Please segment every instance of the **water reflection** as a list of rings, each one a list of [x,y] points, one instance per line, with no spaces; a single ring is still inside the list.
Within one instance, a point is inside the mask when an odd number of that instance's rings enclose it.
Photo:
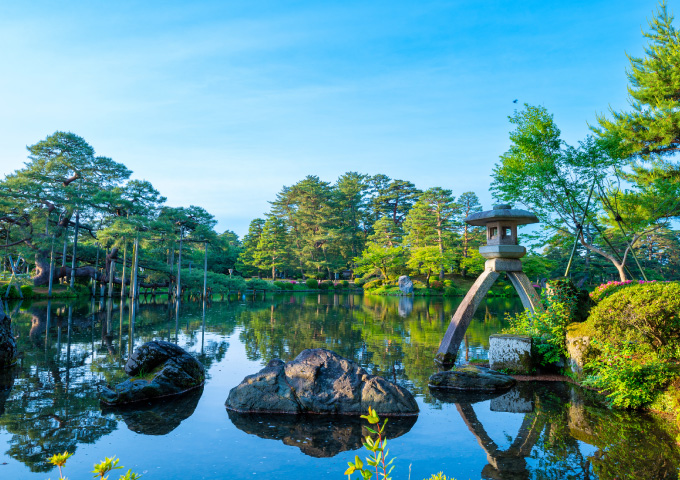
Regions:
[[[78,302],[27,302],[9,305],[21,357],[9,376],[0,378],[0,429],[7,440],[3,451],[26,466],[14,467],[15,478],[29,477],[29,471],[49,472],[48,456],[67,450],[78,454],[79,445],[96,442],[125,424],[115,435],[132,431],[147,435],[180,436],[178,425],[197,428],[196,417],[203,404],[199,393],[140,411],[100,411],[98,387],[127,379],[123,369],[129,351],[150,340],[172,340],[196,355],[205,366],[207,379],[203,400],[212,389],[212,404],[220,408],[228,389],[272,359],[292,360],[304,348],[326,347],[354,360],[373,374],[380,374],[412,390],[425,404],[419,421],[435,418],[436,430],[427,435],[406,434],[411,426],[398,433],[414,452],[429,452],[433,442],[442,442],[442,456],[456,457],[462,448],[487,460],[469,477],[504,478],[676,478],[679,461],[672,428],[652,417],[603,409],[569,386],[559,384],[539,385],[531,391],[518,389],[496,397],[453,397],[430,391],[426,383],[433,370],[433,358],[457,303],[439,298],[415,298],[406,303],[397,298],[345,295],[258,295],[253,299],[207,304],[187,302],[180,305],[141,301],[132,313],[130,301]],[[249,440],[276,439],[315,457],[330,456],[360,447],[361,425],[326,424],[319,416],[302,424],[288,417],[287,423],[268,418],[258,420],[229,414],[235,428],[250,433]],[[504,327],[503,313],[519,307],[515,300],[492,298],[485,303],[470,326],[466,340],[468,358],[485,358],[489,335]],[[457,428],[469,433],[469,442],[450,450],[444,428],[436,415],[456,415]],[[201,438],[205,430],[185,441],[187,449],[210,452],[218,448]],[[508,441],[494,437],[494,427],[508,423],[508,417],[517,421]],[[150,456],[148,466],[175,460]],[[236,442],[246,437],[230,425]],[[230,341],[241,344],[230,351]],[[212,368],[220,362],[229,368]],[[36,480],[49,475],[35,474]],[[221,432],[210,437],[219,440]],[[228,351],[232,357],[224,363]]]
[[[247,433],[262,438],[282,441],[285,445],[297,447],[305,454],[314,457],[332,457],[344,451],[361,449],[364,437],[370,433],[365,429],[366,421],[355,416],[322,415],[256,414],[240,413],[227,410],[230,419],[237,428]],[[390,417],[386,430],[387,439],[397,438],[409,432],[417,420],[417,415],[406,417]]]
[[[135,433],[147,435],[165,435],[171,432],[192,415],[196,408],[203,392],[203,386],[183,394],[169,398],[165,398],[160,401],[150,402],[141,405],[114,407],[103,406],[101,412],[105,415],[111,413],[115,414],[124,421],[128,428]]]
[[[666,423],[638,413],[614,412],[588,401],[587,395],[577,387],[562,383],[519,383],[504,395],[433,392],[441,403],[453,403],[463,422],[487,457],[487,463],[480,472],[482,479],[524,480],[533,478],[606,479],[635,478],[676,479],[680,465],[680,455]],[[478,412],[482,412],[488,407],[481,402],[489,402],[489,411],[522,414],[521,424],[514,435],[504,440],[510,445],[501,447],[487,432]]]

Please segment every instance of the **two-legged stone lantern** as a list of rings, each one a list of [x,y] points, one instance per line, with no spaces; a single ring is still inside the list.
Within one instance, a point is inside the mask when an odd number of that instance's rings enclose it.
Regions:
[[[471,226],[487,226],[487,246],[480,246],[479,253],[486,258],[485,269],[468,292],[452,318],[451,322],[440,344],[435,361],[445,368],[453,366],[461,343],[476,310],[501,272],[506,272],[518,293],[525,308],[534,311],[543,309],[539,296],[522,270],[521,258],[526,254],[526,248],[517,244],[517,225],[538,223],[538,218],[530,212],[513,208],[509,205],[498,205],[492,210],[472,214],[464,220]]]

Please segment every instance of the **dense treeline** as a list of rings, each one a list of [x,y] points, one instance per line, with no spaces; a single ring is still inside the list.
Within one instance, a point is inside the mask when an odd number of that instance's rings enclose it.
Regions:
[[[264,219],[259,218],[252,221],[248,233],[244,238],[238,265],[240,271],[253,275],[283,276],[301,278],[333,279],[348,275],[377,274],[389,281],[400,273],[413,272],[423,275],[428,282],[433,274],[443,278],[444,274],[481,268],[479,258],[474,247],[480,244],[482,233],[477,229],[469,228],[463,221],[466,215],[481,208],[477,195],[472,192],[462,193],[458,198],[449,190],[437,187],[422,191],[409,181],[392,179],[382,174],[371,176],[348,171],[333,184],[321,180],[316,176],[309,176],[290,187],[285,187],[277,195]]]
[[[82,138],[72,133],[58,131],[28,148],[29,155],[24,167],[0,180],[0,249],[3,253],[3,271],[10,270],[10,259],[20,271],[30,268],[35,286],[47,286],[50,281],[68,283],[71,287],[94,280],[120,289],[122,285],[174,289],[179,270],[180,251],[183,256],[182,267],[203,266],[206,244],[208,248],[209,270],[225,275],[234,266],[239,252],[238,237],[229,230],[219,235],[214,230],[215,218],[200,206],[170,207],[165,204],[165,199],[148,181],[131,179],[131,171],[124,165],[104,156],[97,156],[94,149]],[[26,265],[17,265],[17,258],[22,258]],[[135,258],[138,268],[133,269]]]

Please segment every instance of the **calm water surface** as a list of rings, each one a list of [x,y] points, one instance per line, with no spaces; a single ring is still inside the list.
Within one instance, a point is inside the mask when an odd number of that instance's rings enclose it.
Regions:
[[[573,386],[560,383],[525,383],[500,396],[436,395],[427,386],[438,344],[460,299],[414,299],[345,295],[292,295],[241,298],[211,304],[204,311],[201,304],[184,303],[178,312],[166,304],[141,303],[133,322],[128,308],[118,303],[63,304],[58,302],[9,305],[21,353],[19,365],[0,380],[0,479],[42,479],[59,477],[46,459],[54,453],[75,452],[64,473],[72,480],[91,478],[92,464],[106,456],[118,455],[123,466],[144,474],[146,479],[173,479],[342,478],[348,460],[361,452],[362,423],[350,419],[313,417],[239,415],[225,410],[224,403],[230,389],[275,357],[290,361],[304,348],[325,347],[357,361],[374,374],[380,374],[412,390],[422,410],[418,418],[389,421],[390,452],[396,459],[395,479],[419,480],[441,471],[458,479],[637,479],[678,478],[679,455],[672,426],[656,417],[608,411]],[[197,356],[206,365],[207,379],[203,390],[141,410],[107,411],[99,407],[98,388],[124,380],[123,366],[132,349],[153,338],[174,341]],[[472,323],[460,358],[486,358],[488,336],[504,327],[503,314],[521,308],[514,299],[489,299]]]

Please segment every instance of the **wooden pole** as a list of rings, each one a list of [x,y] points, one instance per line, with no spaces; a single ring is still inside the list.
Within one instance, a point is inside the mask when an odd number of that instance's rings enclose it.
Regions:
[[[97,274],[98,264],[99,252],[99,248],[97,244],[95,244],[96,252],[95,271],[95,275],[93,279],[92,292],[93,299],[96,295]]]
[[[134,247],[133,266],[133,270],[131,274],[131,279],[133,284],[131,286],[132,293],[132,297],[133,301],[137,298],[139,293],[138,290],[138,259],[139,243],[139,239],[137,236],[135,239]]]
[[[51,250],[50,261],[49,279],[48,288],[48,298],[51,298],[53,285],[53,280],[54,258],[54,243],[55,239],[53,235],[52,240]]]
[[[203,299],[205,302],[206,298],[207,280],[207,247],[208,243],[206,241],[204,245],[205,250],[204,255],[204,274],[203,295]]]
[[[78,237],[79,223],[79,211],[76,211],[76,220],[74,236],[73,252],[72,259],[72,266],[70,282],[70,287],[73,288],[75,279],[76,258],[77,250]]]
[[[178,259],[178,272],[177,277],[176,296],[178,300],[181,300],[181,269],[182,251],[183,231],[183,227],[180,227],[180,239]]]
[[[109,269],[108,290],[108,297],[111,298],[113,294],[113,282],[115,267],[115,262],[112,257],[111,259]]]
[[[124,239],[124,251],[122,267],[122,271],[121,292],[121,298],[125,298],[126,286],[126,264],[127,246],[127,242],[125,238]]]

